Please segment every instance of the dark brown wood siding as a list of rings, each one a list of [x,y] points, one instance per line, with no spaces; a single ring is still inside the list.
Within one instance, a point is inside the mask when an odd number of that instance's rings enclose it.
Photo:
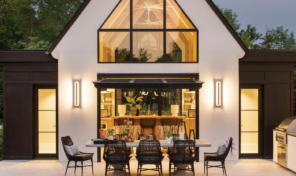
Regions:
[[[293,98],[294,94],[293,87],[294,72],[294,68],[296,61],[296,51],[292,52],[293,51],[253,51],[251,50],[245,57],[240,60],[239,71],[240,86],[247,85],[262,85],[263,95],[263,125],[261,126],[263,133],[262,139],[263,151],[263,158],[273,158],[273,129],[285,118],[294,115],[294,107]],[[286,59],[281,60],[281,59],[287,55]]]
[[[21,51],[13,51],[9,52],[0,52],[0,62],[3,69],[3,87],[4,91],[3,102],[4,110],[3,114],[4,126],[4,159],[30,159],[34,158],[34,98],[34,86],[41,85],[57,85],[58,81],[58,65],[57,60],[51,58],[51,61],[48,55],[46,55],[41,51],[34,51],[23,53],[18,53]],[[31,59],[17,58],[22,56],[22,54]],[[38,63],[38,56],[40,61]],[[10,60],[6,58],[13,58]]]

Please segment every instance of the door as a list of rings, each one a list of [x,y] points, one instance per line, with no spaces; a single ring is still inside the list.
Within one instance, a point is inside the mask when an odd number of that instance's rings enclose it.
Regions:
[[[50,86],[43,86],[41,87],[35,87],[35,157],[57,157],[58,152],[57,127],[57,91],[56,87]]]
[[[261,140],[262,132],[262,125],[261,121],[262,117],[261,113],[262,106],[261,102],[262,102],[261,94],[262,90],[261,86],[253,85],[255,86],[241,86],[240,91],[240,157],[262,158],[262,151],[261,153],[262,146],[262,138]]]

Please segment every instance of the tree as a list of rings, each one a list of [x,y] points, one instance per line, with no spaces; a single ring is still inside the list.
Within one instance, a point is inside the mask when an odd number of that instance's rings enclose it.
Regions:
[[[224,8],[226,9],[221,8],[217,5],[216,5],[217,7],[223,15],[227,20],[232,27],[236,32],[238,31],[241,25],[239,22],[238,18],[237,20],[238,17],[239,16],[230,9],[228,9]]]
[[[249,25],[248,25],[246,30],[242,29],[238,34],[240,37],[244,42],[247,47],[251,49],[259,49],[260,47],[261,46],[257,43],[256,43],[260,38],[261,40],[261,38],[263,34],[262,34],[258,32],[257,31],[256,27],[252,27],[250,23]]]

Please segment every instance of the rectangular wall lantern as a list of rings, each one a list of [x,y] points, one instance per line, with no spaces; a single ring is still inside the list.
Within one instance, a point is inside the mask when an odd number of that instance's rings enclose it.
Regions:
[[[78,81],[74,81],[74,86],[73,84],[74,88],[74,96],[73,101],[74,99],[74,105],[75,107],[79,107],[80,105],[80,82]]]
[[[220,81],[216,81],[215,84],[215,106],[220,107],[221,107],[222,103],[222,82]]]

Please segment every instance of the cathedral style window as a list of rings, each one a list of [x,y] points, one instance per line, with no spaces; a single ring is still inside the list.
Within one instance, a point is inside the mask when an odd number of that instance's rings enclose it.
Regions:
[[[159,63],[194,62],[198,62],[198,31],[197,29],[179,6],[175,0],[121,0],[107,19],[98,31],[99,49],[99,63],[126,62],[154,62]]]

